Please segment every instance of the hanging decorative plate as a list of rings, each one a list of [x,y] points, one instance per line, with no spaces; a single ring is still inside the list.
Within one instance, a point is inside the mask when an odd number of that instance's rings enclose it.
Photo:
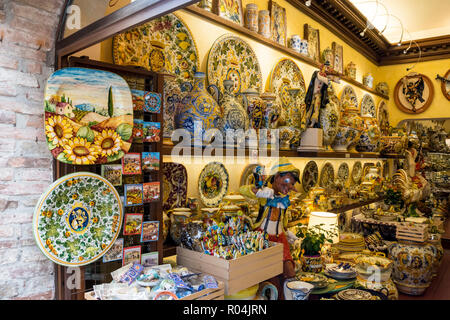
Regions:
[[[254,185],[255,181],[253,174],[254,169],[259,166],[264,167],[260,164],[249,164],[249,165],[245,167],[241,175],[240,182],[240,188],[241,186],[250,185]],[[247,202],[251,204],[256,204],[257,202],[256,200],[252,199],[246,197]]]
[[[200,174],[198,182],[198,189],[201,200],[205,206],[210,207],[214,207],[218,205],[226,194],[228,190],[229,182],[229,176],[227,171],[224,165],[218,162],[211,162],[204,167]]]
[[[352,170],[352,181],[357,184],[359,183],[362,177],[363,170],[362,169],[362,165],[360,161],[358,161],[354,163]]]
[[[358,104],[358,100],[355,92],[352,86],[348,85],[347,84],[344,88],[340,98],[341,102],[341,110],[350,109],[348,108],[355,109],[359,109]]]
[[[389,135],[389,125],[390,127],[389,120],[389,115],[386,102],[383,100],[381,100],[378,106],[377,113],[377,117],[380,128],[382,135],[386,136]]]
[[[375,103],[372,96],[368,94],[365,94],[362,99],[361,102],[361,116],[364,117],[371,117],[375,118],[377,115],[376,110]]]
[[[193,74],[199,70],[199,55],[195,42],[191,33],[186,24],[176,14],[169,14],[153,20],[137,27],[116,35],[113,39],[113,58],[115,64],[140,66],[155,72],[160,72],[165,70],[176,75],[178,82],[181,83],[193,79]]]
[[[187,171],[185,167],[181,164],[170,162],[163,162],[163,210],[168,210],[173,208],[182,207],[186,207],[187,195],[187,184],[188,180]]]
[[[399,80],[394,90],[394,99],[397,107],[405,113],[414,114],[422,113],[430,106],[434,96],[434,91],[433,84],[429,78],[425,74],[410,73]]]
[[[438,75],[437,79],[441,80],[441,90],[444,96],[449,100],[450,100],[450,68],[443,77],[439,77]]]
[[[209,53],[207,63],[207,69],[208,81],[210,85],[215,85],[221,90],[219,91],[224,93],[223,80],[232,80],[234,84],[232,92],[235,94],[250,88],[255,88],[260,94],[262,89],[262,77],[260,68],[256,54],[246,41],[236,36],[227,34],[217,39],[212,46]]]
[[[299,67],[292,59],[284,58],[278,62],[272,71],[269,80],[270,81],[269,85],[270,91],[276,94],[276,101],[279,106],[282,106],[281,113],[281,117],[288,122],[291,114],[291,109],[293,105],[297,105],[293,101],[292,95],[289,93],[289,89],[294,88],[300,89],[296,99],[301,103],[297,104],[305,109],[305,102],[306,89],[303,75]],[[298,109],[298,113],[302,112]]]
[[[88,172],[79,172],[64,176],[53,183],[41,196],[34,210],[33,223],[33,231],[37,245],[47,258],[60,265],[67,266],[82,266],[93,262],[102,257],[113,245],[121,229],[123,218],[123,207],[119,195],[116,190],[108,180],[96,174]]]
[[[302,185],[305,192],[308,193],[310,189],[316,185],[318,181],[319,174],[318,169],[318,167],[315,161],[309,161],[306,165],[303,172],[302,179]]]
[[[64,68],[55,72],[49,77],[45,90],[45,133],[49,149],[56,159],[65,163],[77,165],[85,165],[112,162],[120,159],[129,150],[132,141],[133,119],[133,107],[131,91],[123,78],[113,73],[99,70],[82,68]]]
[[[346,162],[342,162],[344,163],[341,163],[338,169],[337,176],[337,181],[342,184],[344,185],[346,184],[349,177],[349,167],[347,163]]]
[[[328,162],[322,167],[320,178],[319,185],[324,188],[329,186],[330,184],[334,182],[334,169],[332,164]]]

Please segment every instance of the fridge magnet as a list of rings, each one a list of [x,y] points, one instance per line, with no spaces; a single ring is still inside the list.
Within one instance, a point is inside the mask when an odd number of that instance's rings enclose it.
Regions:
[[[127,153],[122,159],[122,173],[125,175],[135,175],[140,174],[142,173],[141,166],[141,154],[139,153]]]
[[[141,246],[134,246],[132,247],[128,247],[123,249],[123,255],[122,266],[125,266],[131,263],[135,263],[140,264],[141,258]]]
[[[125,206],[133,206],[142,205],[143,203],[143,185],[141,184],[126,184],[125,187]]]
[[[157,251],[155,252],[145,253],[141,255],[141,265],[143,265],[145,267],[149,267],[153,266],[158,265],[158,253]]]
[[[161,131],[161,123],[157,122],[144,122],[144,128],[143,132],[144,138],[144,142],[159,142],[161,138],[160,139]]]
[[[142,223],[143,219],[143,214],[139,213],[126,213],[125,216],[124,226],[123,235],[128,235],[126,236],[141,234]]]
[[[155,171],[159,170],[160,162],[160,153],[158,152],[143,152],[142,155],[142,170],[147,171]]]
[[[106,164],[101,166],[101,176],[102,176],[110,182],[114,186],[121,186],[122,184],[122,165],[120,164]]]
[[[123,256],[123,249],[124,239],[122,238],[118,238],[120,239],[117,239],[109,250],[103,257],[103,263],[120,260],[122,260]]]
[[[144,109],[144,92],[146,91],[131,89],[132,98],[133,106],[133,111],[138,112],[142,112]]]
[[[146,221],[148,222],[143,222],[142,226],[141,241],[142,242],[157,241],[159,237],[159,221]]]
[[[144,130],[144,121],[141,119],[134,119],[133,124],[134,122],[134,126],[132,132],[133,142],[136,143],[141,143],[143,142]]]
[[[144,203],[152,202],[154,201],[158,201],[160,197],[160,183],[161,182],[158,181],[154,182],[148,182],[143,184],[143,199]]]

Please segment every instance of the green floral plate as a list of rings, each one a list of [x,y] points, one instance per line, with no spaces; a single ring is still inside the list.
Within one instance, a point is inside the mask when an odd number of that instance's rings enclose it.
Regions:
[[[37,245],[47,258],[58,264],[65,266],[82,266],[93,262],[102,257],[112,246],[120,232],[123,219],[123,210],[119,195],[116,190],[108,180],[96,174],[87,172],[79,172],[64,176],[53,183],[42,195],[35,208],[33,220],[33,231]]]
[[[222,163],[216,162],[211,162],[204,167],[200,174],[198,184],[198,189],[200,196],[201,200],[205,206],[210,207],[214,207],[218,205],[226,194],[228,190],[229,182],[229,175],[226,169]]]

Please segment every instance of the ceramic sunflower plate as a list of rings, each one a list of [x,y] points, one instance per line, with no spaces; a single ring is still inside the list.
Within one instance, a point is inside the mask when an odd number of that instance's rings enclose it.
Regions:
[[[45,90],[45,133],[49,149],[56,159],[65,163],[77,165],[85,165],[112,162],[120,159],[131,148],[133,125],[133,105],[131,92],[126,80],[114,73],[99,70],[83,68],[64,68],[55,72],[49,77]]]
[[[361,102],[361,116],[366,117],[370,117],[374,118],[377,116],[376,111],[375,103],[372,96],[368,94],[365,94],[362,99]]]
[[[236,36],[232,35],[224,35],[215,41],[210,50],[207,61],[207,66],[208,84],[215,85],[221,90],[219,91],[224,93],[223,80],[232,80],[234,83],[232,92],[235,94],[246,90],[250,88],[255,88],[260,94],[262,89],[262,76],[259,63],[256,54],[246,41]]]
[[[82,266],[93,262],[102,257],[113,245],[121,229],[123,218],[123,207],[119,195],[116,190],[108,180],[96,174],[87,172],[79,172],[64,176],[53,183],[41,196],[35,208],[33,219],[33,231],[37,245],[47,258],[60,265],[67,266]]]
[[[193,79],[193,75],[199,68],[199,57],[197,48],[191,32],[183,21],[174,14],[169,14],[117,35],[113,39],[113,58],[115,64],[140,66],[155,72],[159,72],[166,70],[176,75],[178,82],[181,83]]]
[[[163,162],[163,210],[168,210],[172,208],[181,207],[185,207],[187,199],[187,171],[185,167],[181,164],[170,162]]]
[[[201,200],[205,206],[210,207],[214,207],[218,205],[226,194],[228,190],[229,182],[229,175],[224,165],[218,162],[211,162],[204,167],[200,174],[198,182],[198,190]]]

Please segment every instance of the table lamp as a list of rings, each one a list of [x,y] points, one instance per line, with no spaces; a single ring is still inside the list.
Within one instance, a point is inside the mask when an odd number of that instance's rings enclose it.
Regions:
[[[324,230],[334,232],[335,234],[332,238],[333,243],[338,243],[339,241],[338,226],[338,215],[334,213],[326,212],[311,212],[309,219],[308,228],[308,229],[313,227],[316,226],[321,225],[320,228]]]

